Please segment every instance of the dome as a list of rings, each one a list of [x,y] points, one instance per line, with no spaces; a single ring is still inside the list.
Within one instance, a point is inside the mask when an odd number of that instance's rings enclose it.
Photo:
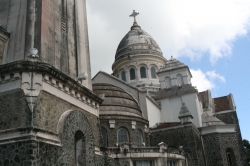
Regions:
[[[116,52],[115,61],[130,55],[141,54],[151,54],[155,55],[162,56],[162,52],[155,40],[146,32],[143,30],[141,28],[135,21],[133,25],[131,28],[131,29],[124,37],[121,41],[118,47]]]
[[[142,113],[137,101],[129,94],[122,89],[113,85],[109,84],[101,83],[96,83],[98,84],[93,84],[93,90],[96,95],[100,96],[105,95],[104,100],[100,106],[99,111],[100,109],[100,115],[126,115],[131,116],[142,117]]]

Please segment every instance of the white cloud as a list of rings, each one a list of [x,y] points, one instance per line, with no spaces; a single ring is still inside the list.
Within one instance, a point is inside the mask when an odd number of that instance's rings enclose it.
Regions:
[[[225,83],[225,78],[219,74],[214,71],[209,71],[207,72],[206,73],[206,74],[210,79],[211,80],[219,79],[221,82]]]
[[[199,92],[204,91],[208,89],[212,89],[216,87],[215,81],[216,82],[218,80],[223,83],[225,82],[225,78],[219,74],[214,71],[203,72],[199,69],[195,70],[196,69],[190,69],[191,73],[192,73],[193,77],[191,81],[193,86],[196,86],[199,91]]]
[[[205,73],[203,73],[199,68],[198,70],[190,69],[191,73],[192,73],[193,77],[191,81],[193,86],[196,86],[199,91],[204,91],[208,89],[211,89],[215,87],[214,83],[208,79]]]
[[[193,59],[197,59],[201,57],[206,53],[208,54],[212,63],[215,63],[218,59],[230,54],[232,49],[232,42],[240,36],[246,35],[250,26],[250,0],[160,0],[118,0],[107,0],[103,1],[97,0],[87,0],[88,19],[92,70],[94,74],[101,69],[111,73],[111,66],[114,60],[115,52],[119,43],[123,37],[129,30],[132,23],[133,19],[128,17],[132,10],[137,10],[140,14],[137,19],[138,24],[156,40],[161,48],[165,57],[169,58],[172,54],[174,57],[183,56],[187,56]]]

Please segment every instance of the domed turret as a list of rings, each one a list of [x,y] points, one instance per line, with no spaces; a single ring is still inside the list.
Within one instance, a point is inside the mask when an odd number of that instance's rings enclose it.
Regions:
[[[144,89],[151,91],[156,91],[160,87],[158,77],[155,73],[166,63],[166,59],[163,56],[160,48],[155,40],[137,24],[135,19],[133,25],[131,29],[124,37],[121,41],[117,49],[115,57],[115,61],[112,66],[113,75],[130,84],[139,88]],[[130,15],[134,17],[140,13],[136,13],[136,15]]]
[[[117,61],[122,58],[124,58],[131,55],[142,54],[151,54],[157,56],[162,56],[162,52],[155,40],[151,37],[148,33],[141,29],[141,27],[135,22],[131,29],[124,37],[121,41],[118,47],[116,52],[115,61]]]
[[[93,92],[99,96],[102,96],[104,100],[100,106],[100,115],[124,115],[138,117],[142,117],[142,113],[137,101],[129,94],[122,89],[113,85],[109,84],[101,83],[97,83],[99,84],[93,84]]]

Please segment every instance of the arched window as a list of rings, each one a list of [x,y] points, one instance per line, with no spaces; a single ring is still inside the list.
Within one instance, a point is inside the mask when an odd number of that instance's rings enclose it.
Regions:
[[[165,80],[165,84],[166,88],[170,88],[171,86],[171,78],[170,77],[166,77]]]
[[[227,158],[228,166],[235,166],[235,159],[234,154],[232,149],[228,148],[226,151]]]
[[[156,78],[156,71],[155,67],[151,67],[151,78]]]
[[[124,142],[129,142],[128,135],[127,129],[126,131],[124,128],[122,128],[118,130],[118,143],[120,144]]]
[[[137,145],[140,146],[141,146],[143,142],[143,137],[141,131],[137,130],[136,129],[136,133]]]
[[[141,79],[142,78],[147,78],[146,73],[146,68],[145,67],[141,67],[140,70]]]
[[[135,76],[135,70],[136,69],[132,68],[130,70],[130,80],[135,80],[136,79]]]
[[[75,164],[78,166],[87,164],[86,163],[86,152],[85,139],[84,134],[80,131],[78,130],[75,134]]]
[[[183,85],[183,78],[181,74],[178,74],[177,77],[177,85]]]
[[[107,144],[108,138],[106,129],[103,127],[101,127],[101,132],[103,140],[102,145],[102,147],[107,147],[108,145]]]
[[[125,71],[122,71],[121,76],[122,80],[125,81],[126,81],[126,75]]]

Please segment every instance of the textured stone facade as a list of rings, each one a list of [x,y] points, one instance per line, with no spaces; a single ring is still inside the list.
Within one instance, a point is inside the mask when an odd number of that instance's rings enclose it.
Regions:
[[[143,142],[145,142],[148,146],[148,136],[144,131],[144,125],[146,124],[138,123],[137,121],[136,128],[137,129],[132,129],[131,121],[121,121],[117,120],[115,124],[115,128],[110,128],[109,122],[107,121],[102,121],[101,119],[101,126],[105,128],[107,132],[108,140],[108,146],[111,147],[115,147],[117,142],[118,142],[117,137],[117,133],[120,128],[124,128],[128,131],[129,137],[129,143],[133,144],[131,145],[136,145],[136,130],[138,130],[142,132],[143,136]]]
[[[45,91],[41,91],[37,99],[37,102],[36,107],[34,113],[34,126],[36,126],[45,130],[51,131],[52,132],[57,133],[57,128],[59,121],[59,120],[63,113],[69,110],[81,110],[81,111],[87,118],[90,124],[90,127],[95,130],[91,131],[93,132],[93,142],[95,146],[99,146],[99,130],[96,130],[96,127],[98,127],[99,120],[98,117],[86,112],[86,111],[73,105],[68,102],[54,96]]]
[[[237,112],[235,111],[231,112],[218,114],[216,114],[216,117],[222,121],[227,124],[235,124],[236,133],[237,137],[234,139],[236,139],[235,143],[237,144],[237,149],[238,147],[239,151],[240,158],[239,158],[242,163],[242,165],[247,165],[247,161],[245,151],[243,147],[243,145],[241,133],[238,119],[237,114]]]
[[[228,165],[226,150],[229,149],[231,149],[232,150],[234,154],[235,166],[245,166],[244,160],[241,159],[241,154],[240,149],[238,142],[237,133],[224,133],[226,134],[221,133],[217,133],[213,134],[203,135],[204,148],[208,166],[223,166]]]
[[[75,161],[75,148],[76,144],[75,139],[75,135],[77,131],[81,131],[84,136],[84,144],[81,156],[85,158],[86,165],[92,166],[93,165],[99,166],[104,165],[106,159],[107,161],[107,156],[95,154],[95,147],[99,145],[100,136],[99,127],[100,125],[97,117],[78,108],[65,101],[62,100],[42,90],[36,101],[33,117],[33,124],[32,121],[32,113],[29,108],[28,103],[22,89],[18,89],[1,94],[0,99],[0,119],[0,134],[14,133],[19,136],[8,141],[3,139],[0,143],[0,165],[9,166],[16,165],[16,166],[49,165],[58,165],[62,166],[74,165]],[[59,144],[55,144],[50,139],[49,135],[54,135],[60,142]],[[41,138],[31,134],[37,132],[44,133]]]
[[[65,166],[69,166],[74,165],[74,163],[69,163],[76,160],[72,159],[74,160],[68,160],[68,163],[65,163],[65,161],[63,157],[64,152],[62,147],[56,146],[49,144],[32,140],[30,141],[26,141],[13,143],[2,145],[0,145],[0,165],[3,166]],[[115,166],[113,162],[115,161],[108,159],[108,156],[103,156],[93,155],[91,159],[92,160],[85,164],[91,166]]]
[[[0,131],[13,129],[27,127],[31,125],[31,112],[28,106],[24,93],[21,89],[17,89],[17,90],[8,91],[8,92],[0,94]]]
[[[77,131],[81,131],[84,135],[84,145],[82,145],[83,150],[81,153],[81,157],[84,158],[84,162],[88,165],[92,166],[93,165],[104,163],[104,159],[99,158],[102,161],[98,161],[98,158],[95,154],[94,141],[93,132],[94,130],[92,129],[90,124],[87,118],[82,112],[83,111],[66,111],[60,120],[58,130],[63,149],[60,155],[60,165],[64,165],[66,166],[70,165],[74,165],[75,161],[75,143],[76,143],[74,138]],[[97,129],[99,128],[95,128],[95,130]]]
[[[157,146],[158,143],[162,142],[166,143],[169,147],[177,148],[177,149],[181,146],[183,146],[183,150],[187,153],[186,158],[187,156],[188,165],[191,166],[205,166],[205,162],[203,154],[202,145],[202,144],[199,133],[196,128],[192,125],[191,124],[189,125],[176,127],[176,128],[157,130],[151,130],[151,137],[150,135],[151,146]]]

